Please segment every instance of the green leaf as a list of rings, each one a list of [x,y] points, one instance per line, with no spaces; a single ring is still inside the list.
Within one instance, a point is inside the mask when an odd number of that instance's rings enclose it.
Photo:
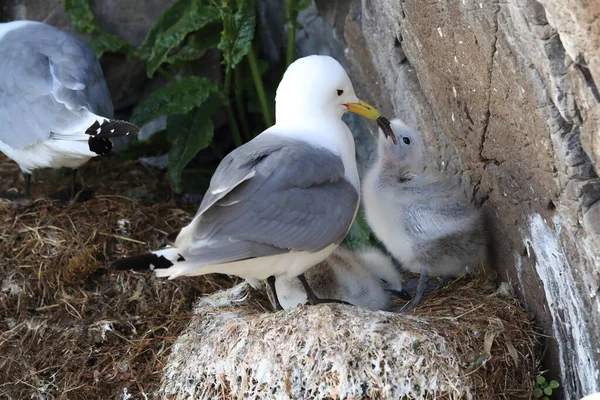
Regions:
[[[538,388],[535,388],[533,392],[533,397],[537,399],[542,397],[543,396],[543,392],[542,389]]]
[[[213,24],[191,35],[189,35],[185,45],[180,48],[174,55],[167,57],[166,62],[169,64],[176,64],[196,60],[202,57],[208,49],[214,48],[218,45],[220,37],[220,26],[216,24]]]
[[[185,167],[196,155],[200,151],[208,147],[213,139],[214,128],[210,119],[210,115],[214,109],[210,104],[199,109],[192,115],[175,115],[168,118],[167,123],[167,127],[169,139],[174,140],[169,153],[169,160],[168,173],[173,189],[176,193],[180,193],[182,189],[182,182],[181,178],[182,172]]]
[[[540,385],[544,383],[545,383],[546,379],[541,375],[539,375],[536,377],[536,381],[538,385]]]
[[[161,115],[167,115],[186,114],[194,108],[199,107],[208,97],[212,93],[217,91],[216,86],[206,78],[202,77],[187,77],[173,82],[167,87],[156,91],[151,94],[148,99],[141,103],[135,108],[131,117],[131,122],[139,126],[141,126]]]
[[[157,38],[161,33],[167,30],[180,20],[187,10],[191,8],[192,2],[196,0],[179,0],[172,4],[171,6],[167,7],[154,23],[147,34],[139,50],[141,58],[147,60],[150,56],[152,52],[152,49]]]
[[[558,382],[555,380],[551,380],[549,383],[549,387],[553,389],[555,389],[559,387],[560,386]]]
[[[65,11],[70,15],[71,21],[74,27],[79,31],[88,33],[92,33],[98,30],[93,13],[92,13],[87,0],[62,0]]]
[[[307,8],[312,5],[313,1],[314,0],[295,0],[295,7],[297,11],[303,10]]]
[[[196,31],[218,19],[220,14],[217,8],[211,6],[203,5],[201,0],[186,1],[187,7],[178,8],[177,11],[181,13],[177,21],[167,28],[163,30],[157,30],[154,34],[154,40],[147,64],[147,73],[148,77],[152,77],[161,64],[165,61],[170,50],[179,45],[189,33]]]
[[[546,396],[545,396],[541,399],[544,400],[550,400],[550,398]]]
[[[552,395],[552,388],[548,387],[547,387],[543,389],[543,393],[549,396]]]
[[[344,240],[345,246],[352,249],[357,249],[365,247],[371,245],[370,239],[370,235],[371,231],[368,225],[364,219],[362,215],[362,211],[359,209],[356,217],[349,231]]]
[[[120,52],[130,54],[132,49],[128,43],[117,36],[108,33],[103,31],[98,31],[99,35],[93,38],[89,42],[89,44],[98,58],[100,58],[104,53],[111,52]]]
[[[226,66],[234,68],[250,50],[254,36],[256,17],[255,13],[254,0],[237,0],[237,7],[235,11],[231,6],[231,0],[213,0],[213,2],[219,9],[223,25],[223,29],[220,42],[218,48],[222,52]]]

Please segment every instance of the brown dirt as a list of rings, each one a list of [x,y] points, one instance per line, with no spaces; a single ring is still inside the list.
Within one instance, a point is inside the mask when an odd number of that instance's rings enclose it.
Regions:
[[[158,387],[163,364],[171,345],[189,322],[192,304],[197,297],[231,285],[232,279],[219,275],[170,281],[155,278],[151,273],[118,272],[110,269],[110,262],[124,256],[159,247],[166,233],[181,227],[192,217],[196,207],[183,204],[172,196],[164,173],[136,162],[120,162],[113,158],[94,159],[81,169],[80,178],[96,192],[92,199],[83,203],[69,203],[54,201],[42,196],[69,184],[68,174],[54,171],[37,172],[32,183],[33,200],[28,202],[0,200],[0,398],[88,399],[132,397],[136,399],[149,397]],[[23,183],[17,166],[0,154],[0,192],[20,192]]]

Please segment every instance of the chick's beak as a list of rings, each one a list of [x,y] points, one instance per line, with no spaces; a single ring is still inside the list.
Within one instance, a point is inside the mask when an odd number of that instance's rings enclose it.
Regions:
[[[372,120],[376,120],[378,125],[386,136],[391,138],[394,144],[397,144],[397,140],[391,128],[390,123],[388,119],[380,115],[380,112],[375,108],[364,101],[359,99],[359,103],[348,103],[343,105],[351,112]]]
[[[379,111],[372,106],[362,100],[359,99],[359,103],[348,103],[343,105],[351,112],[372,120],[376,120],[380,115]]]

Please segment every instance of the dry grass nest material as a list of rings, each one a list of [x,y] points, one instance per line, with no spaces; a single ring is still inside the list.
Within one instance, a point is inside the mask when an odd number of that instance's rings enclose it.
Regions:
[[[416,393],[428,387],[427,396],[440,399],[464,397],[470,393],[473,398],[529,398],[537,361],[536,335],[529,317],[515,299],[498,294],[490,284],[459,282],[425,299],[422,306],[410,314],[376,313],[361,308],[341,306],[302,307],[284,312],[271,313],[265,295],[254,290],[244,302],[222,301],[233,292],[223,292],[201,300],[194,315],[193,300],[233,284],[229,278],[217,275],[171,281],[156,278],[150,273],[117,273],[109,268],[110,261],[159,246],[165,234],[186,224],[196,209],[172,199],[164,173],[134,162],[122,163],[106,158],[91,161],[80,171],[85,183],[95,189],[95,197],[84,203],[61,203],[42,198],[27,203],[0,201],[0,398],[88,399],[111,398],[150,398],[167,393],[174,398],[188,398],[181,391],[185,388],[198,395],[203,388],[205,398],[228,398],[242,387],[271,399],[268,391],[285,382],[282,393],[292,393],[296,399],[313,392],[303,392],[302,379],[292,367],[302,363],[321,390],[340,388],[346,379],[330,366],[337,365],[342,371],[368,371],[370,375],[360,386],[344,386],[353,390],[356,398],[396,398],[385,392],[401,377],[392,373],[399,363],[411,362],[414,368],[431,365],[428,377],[438,376],[438,389],[432,389],[431,380],[405,386]],[[0,191],[22,187],[18,167],[0,154]],[[68,185],[68,176],[36,174],[32,192],[38,196]],[[257,366],[266,364],[282,367],[272,386],[261,385]],[[363,356],[367,354],[381,355],[377,369]],[[456,383],[455,388],[441,385],[443,381]],[[338,353],[337,364],[327,364]]]
[[[529,399],[538,365],[540,347],[536,330],[520,303],[511,297],[505,284],[496,290],[492,284],[483,280],[468,282],[460,280],[439,292],[426,297],[421,306],[411,313],[377,312],[338,304],[300,307],[275,313],[264,311],[269,308],[264,294],[250,289],[244,284],[199,300],[194,319],[175,345],[167,363],[161,389],[164,399],[220,399],[241,398],[264,399],[336,398],[349,399]]]
[[[60,203],[42,197],[30,202],[0,201],[0,398],[24,399],[29,398],[58,399],[144,398],[157,390],[165,358],[172,344],[190,320],[192,303],[198,296],[231,285],[231,280],[219,275],[173,281],[157,279],[150,273],[115,272],[110,269],[109,263],[123,256],[158,247],[166,233],[185,225],[195,210],[174,200],[163,173],[134,162],[121,163],[109,158],[90,162],[80,171],[84,181],[95,190],[95,197],[84,203]],[[36,175],[32,188],[38,196],[68,185],[69,177],[49,172]],[[0,157],[1,189],[22,188],[16,164]]]

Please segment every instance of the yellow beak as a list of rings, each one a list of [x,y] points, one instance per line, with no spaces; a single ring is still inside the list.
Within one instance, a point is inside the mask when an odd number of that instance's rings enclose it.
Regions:
[[[372,120],[376,120],[380,116],[380,112],[372,106],[362,100],[359,99],[359,103],[350,103],[344,104],[350,112],[357,114],[364,117]]]

